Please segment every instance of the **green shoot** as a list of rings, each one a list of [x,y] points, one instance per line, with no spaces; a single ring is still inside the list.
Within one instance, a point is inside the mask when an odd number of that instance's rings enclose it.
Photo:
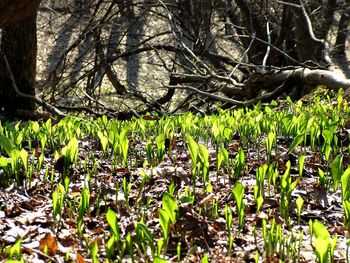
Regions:
[[[300,218],[302,207],[304,203],[304,199],[300,196],[299,195],[296,201],[297,212],[298,224],[300,224]]]
[[[239,182],[237,182],[234,186],[232,190],[232,191],[234,195],[237,207],[237,211],[239,219],[239,230],[241,230],[243,229],[244,221],[244,213],[245,215],[244,208],[244,202],[243,197],[244,193],[244,189],[243,185]]]

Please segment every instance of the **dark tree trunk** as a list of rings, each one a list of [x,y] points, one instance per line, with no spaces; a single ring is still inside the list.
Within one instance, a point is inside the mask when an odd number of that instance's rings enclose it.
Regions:
[[[7,57],[8,61],[17,85],[20,91],[29,95],[35,95],[36,56],[37,52],[36,20],[36,12],[20,22],[6,27],[2,29],[1,44],[1,49]],[[18,109],[33,110],[35,109],[35,103],[30,100],[21,98],[17,96],[5,68],[4,61],[0,61],[0,106],[3,111],[13,111]]]
[[[333,23],[334,18],[334,14],[337,6],[337,1],[335,0],[329,0],[325,1],[322,12],[323,18],[324,19],[321,24],[321,28],[319,30],[319,38],[323,39],[327,39],[327,37]]]
[[[39,5],[41,2],[41,0],[1,0],[0,3],[0,28],[2,28],[9,25],[12,25],[28,17],[34,13],[37,9]]]
[[[348,0],[347,3],[348,6],[345,7],[342,14],[338,25],[338,29],[335,46],[335,51],[333,52],[338,55],[345,56],[345,47],[348,34],[349,30],[348,30],[350,18],[350,14],[348,13],[350,10],[350,1]]]
[[[350,78],[350,67],[347,56],[346,55],[346,44],[349,33],[350,11],[350,0],[347,0],[343,8],[342,7],[342,12],[341,17],[338,24],[338,29],[337,33],[336,40],[333,52],[333,57],[334,61],[337,65],[340,68],[347,78]]]

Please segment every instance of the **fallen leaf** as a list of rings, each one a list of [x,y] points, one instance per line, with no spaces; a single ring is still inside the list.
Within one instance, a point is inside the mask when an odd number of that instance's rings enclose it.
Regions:
[[[78,263],[85,263],[86,261],[85,260],[80,253],[77,252],[76,255],[76,259]]]
[[[47,252],[50,256],[56,255],[56,254],[58,250],[58,244],[56,238],[49,233],[47,233],[44,238],[40,240],[39,249],[45,253]]]

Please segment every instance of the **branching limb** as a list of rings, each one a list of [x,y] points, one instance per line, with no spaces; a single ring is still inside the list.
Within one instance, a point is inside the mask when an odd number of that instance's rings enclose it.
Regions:
[[[195,62],[196,63],[191,63],[194,65],[193,66],[197,67],[197,64],[201,65],[205,72],[202,70],[198,68],[199,73],[202,75],[206,75],[208,74],[216,79],[223,81],[229,82],[233,85],[237,87],[241,87],[244,85],[242,84],[237,82],[232,78],[229,76],[222,76],[215,73],[203,60],[199,59],[197,55],[182,41],[180,37],[177,36],[176,32],[181,32],[181,31],[178,27],[173,19],[172,15],[165,4],[161,1],[160,2],[166,11],[167,11],[168,15],[169,22],[173,28],[172,32],[174,37],[186,52]]]
[[[202,91],[191,86],[179,85],[178,86],[164,85],[166,87],[172,89],[182,89],[191,91],[203,96],[210,98],[214,100],[223,102],[231,104],[235,106],[244,107],[251,105],[259,101],[270,99],[279,94],[283,92],[286,86],[285,87],[285,82],[284,82],[272,91],[256,97],[253,99],[248,100],[244,101],[237,100],[221,96],[209,93],[209,92]]]

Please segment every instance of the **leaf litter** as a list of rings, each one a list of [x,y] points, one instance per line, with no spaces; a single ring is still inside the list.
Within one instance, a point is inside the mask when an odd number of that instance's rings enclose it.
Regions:
[[[131,262],[149,262],[164,259],[170,262],[205,262],[206,257],[212,262],[304,262],[317,260],[314,241],[310,232],[310,222],[320,221],[325,225],[331,238],[338,237],[333,257],[335,262],[345,262],[348,250],[349,228],[345,221],[341,188],[333,189],[331,169],[332,158],[343,154],[344,171],[347,165],[349,144],[343,139],[340,143],[330,142],[333,157],[327,156],[321,132],[316,133],[316,144],[312,145],[304,139],[293,145],[293,138],[306,124],[286,120],[288,114],[303,115],[302,106],[294,105],[284,106],[286,127],[278,127],[275,115],[268,113],[265,122],[244,124],[244,120],[255,119],[261,113],[265,114],[264,107],[254,109],[235,112],[221,112],[217,115],[202,117],[190,114],[167,119],[144,119],[122,122],[101,118],[95,121],[84,121],[71,117],[56,124],[40,123],[43,132],[35,135],[29,131],[31,123],[23,123],[18,131],[12,126],[6,126],[8,137],[12,139],[22,131],[29,141],[36,136],[38,141],[25,148],[29,154],[34,150],[36,155],[30,161],[34,168],[30,179],[23,174],[17,183],[11,171],[10,179],[3,181],[0,193],[0,259],[5,262],[9,258],[23,259],[28,262],[63,262],[67,261],[86,262],[112,261]],[[342,108],[342,118],[331,115],[336,109],[315,104],[304,106],[305,114],[323,111],[330,115],[330,121],[312,126],[327,129],[330,122],[338,124],[338,134],[344,134],[342,124],[346,122],[350,111]],[[198,162],[194,165],[188,146],[187,134],[192,134],[195,142],[208,150],[209,168],[205,168],[204,155],[198,155]],[[232,189],[237,182],[241,182],[244,189],[243,201],[244,221],[243,228],[239,229],[239,213]],[[61,153],[62,148],[73,138],[77,138],[78,144],[77,160]],[[282,130],[272,146],[270,158],[264,144],[271,126]],[[166,136],[164,157],[158,159],[159,154],[155,138],[160,132]],[[125,138],[121,136],[123,127],[128,127],[128,159],[124,161],[122,145]],[[106,216],[109,209],[115,212],[118,230],[114,235]],[[217,171],[217,156],[222,146],[228,151],[228,158]],[[257,189],[259,168],[265,164],[270,168],[261,183],[262,190]],[[260,124],[260,131],[255,138],[246,139],[245,129]],[[58,200],[62,197],[61,211],[54,215],[53,193],[59,189]],[[234,173],[241,148],[245,157],[244,164],[238,175]],[[224,137],[223,132],[212,132],[212,126],[217,121],[230,130]],[[226,206],[232,208],[232,224],[228,233],[228,219],[223,211]],[[304,200],[298,225],[296,200],[299,196]],[[303,175],[299,176],[298,159],[301,154],[305,156]],[[38,139],[44,135],[54,137],[42,149]],[[163,207],[170,218],[168,225],[161,221],[160,211]],[[45,158],[40,170],[34,171],[41,152]],[[287,192],[285,179],[296,183],[295,188]],[[101,142],[102,134],[108,139],[108,145],[104,152]],[[171,201],[165,208],[161,201],[168,195]],[[257,209],[257,194],[262,193],[261,207]],[[151,143],[149,153],[146,146],[149,139]],[[4,165],[3,176],[10,168]],[[281,202],[287,202],[287,207],[283,210]],[[162,224],[169,232],[166,238]],[[19,241],[20,253],[15,249]],[[231,248],[229,234],[233,237]],[[175,203],[177,207],[176,211],[171,208]],[[87,207],[84,211],[84,201]]]

